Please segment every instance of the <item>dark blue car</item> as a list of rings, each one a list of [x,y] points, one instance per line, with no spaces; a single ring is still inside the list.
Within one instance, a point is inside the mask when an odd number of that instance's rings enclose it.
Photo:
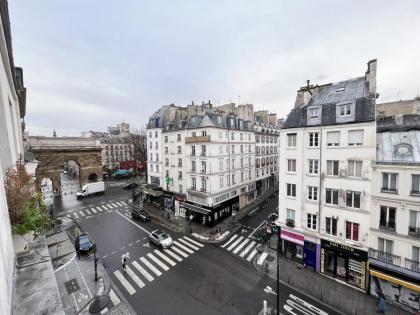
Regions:
[[[76,251],[79,256],[82,253],[89,252],[93,247],[93,242],[88,233],[82,233],[76,237],[75,244]]]

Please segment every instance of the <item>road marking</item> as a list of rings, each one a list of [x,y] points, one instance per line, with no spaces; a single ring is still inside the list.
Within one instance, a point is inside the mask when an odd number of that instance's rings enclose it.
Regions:
[[[134,281],[140,288],[143,288],[145,285],[143,281],[137,276],[129,266],[126,266],[126,271],[127,273]]]
[[[113,304],[114,304],[114,306],[118,305],[120,302],[120,300],[114,291],[111,289],[109,293],[109,295]]]
[[[85,215],[83,211],[79,211],[79,213],[83,218]]]
[[[91,215],[91,211],[90,213],[89,209],[84,210],[86,211],[88,215]]]
[[[135,243],[139,243],[140,242],[140,238],[139,240],[136,240]]]
[[[117,205],[122,207],[125,205],[119,202],[115,202]]]
[[[113,255],[114,254],[118,251],[114,250],[111,254]]]
[[[105,255],[101,258],[104,259],[108,257],[108,255]]]
[[[241,240],[245,237],[241,236],[237,239],[237,240],[228,247],[227,250],[230,251],[240,242],[241,242]]]
[[[247,237],[233,252],[235,254],[237,254],[244,246],[245,245],[250,241]]]
[[[254,245],[255,247],[256,242],[254,241],[252,241],[248,246],[240,255],[240,257],[244,257],[250,250]]]
[[[189,256],[189,255],[183,252],[176,247],[174,245],[173,247],[172,245],[171,250],[173,250],[181,255],[186,258]]]
[[[95,207],[97,211],[103,212],[102,211],[104,210],[100,207]]]
[[[136,291],[131,285],[125,278],[121,273],[119,270],[114,271],[114,273],[116,277],[127,291],[130,295],[133,295]]]
[[[177,265],[176,264],[176,263],[161,252],[159,250],[155,250],[154,252],[168,263],[173,266]]]
[[[200,247],[203,247],[204,245],[186,236],[183,237],[183,238]]]
[[[151,253],[148,253],[147,256],[151,259],[163,269],[163,270],[168,271],[169,269],[169,267],[168,267],[162,262]]]
[[[120,248],[122,249],[121,250],[125,249],[125,246],[124,246]]]
[[[104,210],[109,210],[103,205],[99,206]]]
[[[94,213],[97,213],[97,211],[93,208],[89,209]]]
[[[152,271],[158,276],[162,275],[162,273],[149,262],[145,257],[141,257],[140,259],[143,263],[144,264]]]
[[[185,251],[190,253],[191,254],[195,253],[194,252],[194,251],[188,248],[176,241],[173,241],[173,245],[174,244],[179,247]]]
[[[265,252],[263,253],[262,253],[257,262],[258,265],[262,265],[264,261],[268,255],[269,254]]]
[[[108,312],[108,308],[106,307],[102,310],[101,310],[100,314],[106,314]]]
[[[108,203],[107,206],[111,209],[115,208],[114,207],[112,203]]]
[[[117,211],[114,212],[120,215],[120,216],[129,222],[133,224],[145,232],[149,235],[152,233],[148,231],[147,230],[136,223],[132,221],[128,218],[126,217],[117,210]]]
[[[73,215],[75,219],[78,219],[79,217],[79,215],[75,212],[71,214]]]
[[[247,261],[251,261],[253,257],[257,254],[257,250],[255,248],[247,258]]]
[[[266,219],[264,219],[257,228],[255,228],[253,232],[249,235],[247,236],[250,237],[262,226],[262,225],[266,223]]]
[[[294,300],[298,302],[306,307],[311,310],[311,311],[321,315],[327,315],[329,314],[319,309],[313,305],[299,298],[292,294],[289,294],[289,297]]]
[[[179,261],[179,262],[182,261],[182,258],[177,255],[168,249],[163,249],[163,251],[171,256],[175,259]]]
[[[179,241],[195,250],[199,250],[199,247],[192,245],[188,242],[185,240],[181,238],[180,238],[176,241]]]
[[[132,243],[131,243],[127,246],[132,246],[134,244]]]
[[[133,261],[132,263],[135,268],[150,282],[152,282],[154,279],[154,277],[149,274],[137,261]]]
[[[127,206],[128,204],[126,202],[122,201],[121,202],[122,204]]]
[[[224,243],[221,247],[223,248],[225,247],[235,239],[236,239],[238,235],[236,234],[234,235],[230,238],[228,242]]]

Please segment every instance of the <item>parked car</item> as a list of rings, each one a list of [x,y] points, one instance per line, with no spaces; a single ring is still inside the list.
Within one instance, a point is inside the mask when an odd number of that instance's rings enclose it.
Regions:
[[[131,214],[132,218],[140,220],[143,222],[150,221],[151,217],[149,213],[145,210],[143,209],[138,209],[134,208],[131,210]]]
[[[92,239],[90,237],[88,233],[82,233],[78,235],[75,240],[75,247],[78,257],[81,253],[85,253],[88,252],[94,247],[94,243]]]
[[[121,188],[126,189],[131,189],[129,190],[137,188],[139,185],[138,183],[134,182],[126,184]]]
[[[168,248],[171,246],[172,246],[173,241],[171,236],[162,231],[156,230],[152,232],[151,231],[149,238],[150,241],[163,248]]]

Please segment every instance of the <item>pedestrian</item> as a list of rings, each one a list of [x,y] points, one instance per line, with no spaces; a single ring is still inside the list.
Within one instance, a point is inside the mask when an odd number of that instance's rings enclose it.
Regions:
[[[122,257],[122,268],[125,273],[126,270],[127,258],[125,254],[123,254]]]
[[[385,300],[382,294],[381,296],[380,294],[378,302],[378,307],[377,312],[383,314],[385,314],[386,308]]]

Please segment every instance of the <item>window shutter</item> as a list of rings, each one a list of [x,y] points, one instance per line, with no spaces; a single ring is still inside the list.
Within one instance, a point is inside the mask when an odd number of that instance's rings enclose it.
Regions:
[[[363,130],[352,130],[348,132],[348,141],[349,145],[359,144],[363,144],[363,137],[364,135]]]
[[[327,135],[327,144],[339,144],[340,142],[340,132],[338,131],[334,131],[332,132],[328,132]]]

